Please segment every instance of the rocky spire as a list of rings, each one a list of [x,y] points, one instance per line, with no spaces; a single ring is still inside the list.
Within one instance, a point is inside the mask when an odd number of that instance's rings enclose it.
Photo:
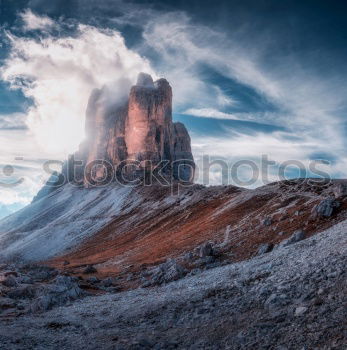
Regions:
[[[150,74],[139,73],[136,85],[131,88],[128,100],[122,104],[114,105],[107,100],[107,96],[111,95],[106,87],[94,90],[89,99],[86,115],[86,139],[81,145],[79,151],[75,153],[74,159],[83,161],[83,165],[78,172],[77,180],[83,181],[85,185],[91,184],[91,179],[102,179],[108,176],[105,166],[99,166],[95,163],[104,161],[116,168],[134,161],[138,166],[138,172],[149,164],[153,167],[157,166],[162,160],[170,162],[163,172],[178,180],[191,181],[193,176],[194,168],[193,157],[191,151],[189,135],[183,123],[172,123],[172,88],[166,79],[160,79],[154,82]],[[90,167],[86,169],[85,164],[94,164],[94,168]]]

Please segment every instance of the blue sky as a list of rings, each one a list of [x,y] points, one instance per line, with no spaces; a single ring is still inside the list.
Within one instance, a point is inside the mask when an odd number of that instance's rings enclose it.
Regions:
[[[166,77],[174,89],[174,119],[185,123],[191,134],[194,157],[199,164],[205,154],[214,159],[222,159],[231,165],[240,160],[251,160],[258,165],[263,154],[274,162],[268,174],[269,181],[277,181],[280,164],[289,160],[297,160],[307,168],[313,159],[323,159],[331,163],[319,166],[321,170],[333,177],[346,177],[346,124],[347,32],[346,5],[341,1],[138,1],[44,0],[1,0],[0,5],[1,44],[0,99],[0,141],[3,152],[0,156],[0,179],[2,183],[12,183],[24,178],[23,183],[15,187],[0,186],[0,218],[27,204],[48,177],[42,170],[42,163],[48,159],[64,160],[67,154],[73,152],[83,137],[84,112],[88,96],[92,88],[108,84],[113,87],[115,96],[122,96],[129,81],[133,83],[139,70],[147,71],[156,77]],[[222,182],[221,170],[217,166],[211,168],[210,183],[217,184]],[[286,173],[289,178],[300,175],[296,166],[289,166]],[[240,167],[240,173],[247,179],[255,175],[246,167]],[[13,165],[13,174],[3,173],[4,165]],[[253,182],[253,187],[264,183],[263,178]]]

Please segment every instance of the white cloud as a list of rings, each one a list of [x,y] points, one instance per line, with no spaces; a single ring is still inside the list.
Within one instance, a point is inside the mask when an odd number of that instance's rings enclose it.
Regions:
[[[50,18],[46,16],[39,16],[35,14],[29,9],[28,9],[21,13],[21,17],[24,23],[24,30],[30,31],[33,30],[48,30],[53,28],[56,27],[56,23]]]
[[[311,65],[296,55],[282,55],[281,52],[269,51],[267,43],[254,41],[248,33],[236,36],[224,34],[202,25],[194,24],[187,16],[176,13],[168,13],[160,15],[156,12],[155,19],[144,25],[144,39],[147,47],[157,52],[166,66],[168,76],[179,95],[176,99],[176,106],[187,114],[203,117],[222,119],[254,121],[283,127],[289,132],[285,133],[272,132],[264,134],[255,132],[251,135],[240,134],[235,138],[236,130],[230,130],[229,137],[221,136],[217,138],[193,135],[193,149],[198,159],[203,152],[234,161],[238,156],[250,159],[266,153],[277,161],[282,162],[289,159],[297,159],[307,165],[312,153],[328,153],[337,159],[329,168],[330,175],[341,176],[341,164],[345,164],[345,131],[344,122],[345,118],[347,87],[343,82],[346,74],[340,70],[331,71],[329,75],[313,69],[315,62]],[[275,108],[274,112],[263,112],[249,113],[246,105],[243,113],[229,113],[215,94],[215,88],[198,72],[201,65],[210,67],[224,76],[249,87],[258,93],[259,97],[271,103]],[[268,56],[276,55],[276,64],[268,64]],[[318,60],[317,53],[312,53],[311,60]],[[274,32],[271,41],[280,40]],[[234,95],[231,89],[228,94]]]
[[[88,98],[93,88],[100,87],[105,84],[112,84],[115,99],[119,98],[129,91],[130,85],[134,83],[139,72],[144,71],[155,75],[148,61],[135,52],[127,48],[122,37],[119,32],[111,30],[101,30],[91,26],[79,25],[76,35],[69,37],[61,37],[47,36],[40,38],[10,37],[11,43],[11,53],[1,70],[2,79],[10,83],[12,88],[21,89],[26,97],[33,99],[34,105],[28,109],[27,124],[37,143],[45,150],[52,153],[61,152],[64,156],[76,150],[84,135],[84,118]]]
[[[299,132],[305,130],[325,138],[325,142],[330,142],[332,134],[340,140],[345,137],[338,126],[342,119],[335,114],[346,102],[345,98],[347,89],[343,83],[344,77],[338,72],[327,77],[306,67],[298,58],[282,56],[277,51],[278,65],[266,65],[266,57],[270,54],[266,49],[266,43],[252,42],[252,37],[246,34],[237,40],[202,25],[196,25],[185,15],[177,13],[170,13],[159,15],[155,13],[155,19],[144,25],[144,39],[147,46],[160,54],[168,75],[176,88],[176,100],[179,105],[189,104],[191,108],[220,110],[220,102],[216,96],[213,86],[195,71],[199,64],[210,66],[224,76],[251,87],[266,99],[283,111],[272,115],[275,123],[290,126]],[[321,134],[319,121],[328,128],[326,138]],[[255,117],[263,118],[262,114]]]
[[[273,117],[274,113],[229,113],[223,112],[213,108],[189,108],[181,113],[182,114],[196,116],[194,117],[208,118],[226,120],[252,121],[253,122],[259,123],[273,122]]]
[[[259,171],[259,176],[256,181],[251,184],[251,188],[263,185],[269,182],[277,181],[281,180],[279,170],[279,166],[288,161],[292,161],[299,162],[305,171],[307,176],[312,176],[310,169],[311,162],[310,157],[312,150],[319,149],[319,140],[309,137],[305,140],[298,140],[294,141],[289,137],[292,135],[285,132],[266,133],[260,132],[250,135],[239,133],[234,130],[230,137],[214,137],[194,135],[192,139],[193,141],[193,151],[195,160],[199,169],[203,169],[203,158],[208,156],[211,161],[216,160],[221,160],[228,165],[228,183],[234,183],[231,174],[232,167],[239,161],[252,161],[256,166]],[[345,167],[347,166],[347,159],[343,154],[339,154],[339,163],[320,164],[315,165],[317,169],[326,173],[330,177],[338,176],[339,177],[346,177]],[[209,185],[216,185],[222,183],[220,166],[216,165],[209,170]],[[252,169],[246,166],[240,166],[241,178],[249,179],[254,175]],[[263,155],[274,164],[269,166],[267,172],[263,173],[261,164]],[[198,181],[203,182],[203,174],[200,172]]]
[[[24,113],[11,113],[13,114],[1,115],[0,113],[0,129],[21,129],[26,128],[25,119],[26,121],[26,114]]]
[[[231,120],[239,120],[241,119],[234,114],[233,114],[222,112],[212,108],[190,108],[181,113],[184,114],[191,115],[199,117],[212,118],[222,119]]]

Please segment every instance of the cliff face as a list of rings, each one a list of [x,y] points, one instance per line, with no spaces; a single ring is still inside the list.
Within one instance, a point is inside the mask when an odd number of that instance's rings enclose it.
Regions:
[[[172,91],[168,82],[164,79],[160,79],[154,84],[150,76],[143,80],[144,74],[140,74],[137,84],[130,89],[128,116],[126,123],[126,127],[125,140],[127,147],[129,159],[140,161],[150,160],[157,164],[161,159],[172,160]]]
[[[166,161],[167,165],[163,169],[162,173],[177,180],[192,181],[194,173],[194,163],[190,143],[190,137],[183,123],[172,123],[172,88],[164,78],[154,82],[149,74],[140,73],[136,85],[131,88],[128,100],[122,103],[114,104],[110,103],[109,98],[110,94],[106,87],[94,90],[89,99],[86,115],[86,122],[85,127],[86,139],[80,146],[79,151],[74,154],[73,159],[84,164],[76,167],[73,173],[71,164],[65,166],[65,173],[71,179],[82,181],[86,187],[110,178],[114,169],[116,174],[122,171],[126,173],[134,172],[139,173],[153,170],[162,161]]]
[[[129,96],[121,101],[115,102],[118,96],[113,96],[113,91],[106,87],[93,90],[89,99],[86,112],[85,129],[86,139],[80,145],[79,150],[69,157],[63,166],[61,174],[54,173],[45,185],[34,198],[33,202],[37,201],[68,182],[81,184],[85,187],[109,184],[114,178],[121,179],[122,183],[143,177],[155,168],[160,169],[160,174],[166,178],[187,182],[193,182],[195,166],[191,148],[191,141],[187,130],[182,123],[172,121],[172,89],[166,79],[160,79],[154,82],[151,76],[140,72],[136,84],[130,90]]]

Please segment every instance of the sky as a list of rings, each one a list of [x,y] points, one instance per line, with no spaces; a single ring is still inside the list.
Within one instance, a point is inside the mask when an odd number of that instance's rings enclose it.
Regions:
[[[173,89],[173,119],[185,123],[191,136],[193,153],[199,170],[196,181],[208,184],[235,184],[253,188],[284,177],[313,176],[326,176],[346,179],[346,158],[347,66],[347,4],[343,1],[290,1],[262,0],[194,1],[42,0],[0,0],[0,148],[0,217],[5,216],[28,204],[47,179],[47,174],[41,167],[46,160],[62,161],[77,148],[84,136],[84,119],[87,100],[92,89],[107,84],[113,87],[115,99],[125,93],[125,82],[135,82],[137,74],[142,71],[152,74],[153,78],[166,77]],[[220,160],[229,166],[226,172],[220,167]],[[265,160],[271,162],[265,171],[263,165]]]

